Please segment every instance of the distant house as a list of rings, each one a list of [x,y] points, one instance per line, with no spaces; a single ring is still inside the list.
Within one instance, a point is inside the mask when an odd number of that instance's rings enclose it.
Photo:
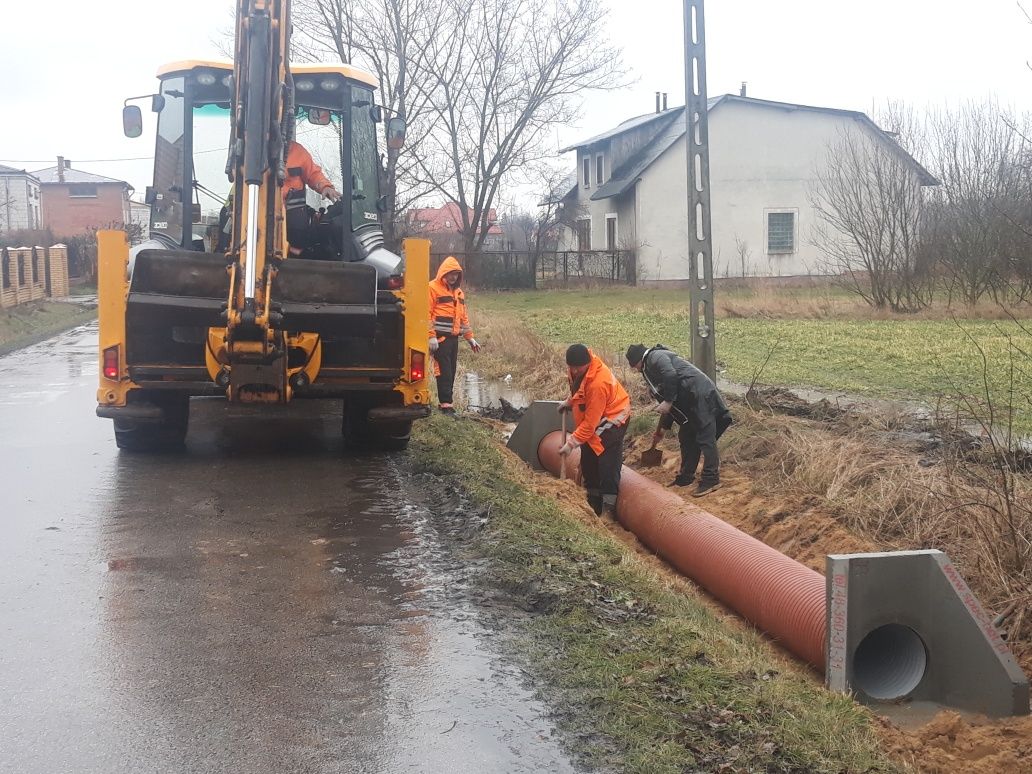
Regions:
[[[130,199],[129,204],[129,210],[130,214],[129,223],[138,227],[138,234],[146,238],[149,232],[151,209],[148,204]]]
[[[709,100],[710,187],[714,276],[789,276],[821,273],[821,254],[809,241],[817,220],[809,196],[818,173],[827,162],[827,149],[848,129],[859,129],[890,153],[903,155],[917,185],[935,185],[937,181],[862,112],[767,101],[743,96],[723,95]],[[564,229],[564,248],[576,250],[635,250],[639,283],[682,281],[688,277],[687,174],[684,107],[680,107],[632,118],[609,131],[561,150],[577,152],[577,181],[566,192],[562,200],[577,225]]]
[[[462,251],[463,247],[461,208],[452,201],[437,208],[415,208],[407,211],[405,218],[406,231],[411,236],[430,239],[433,253]],[[505,235],[498,223],[496,211],[492,208],[488,213],[489,226],[483,246],[484,251],[505,249]],[[473,214],[471,210],[467,215],[472,220]]]
[[[23,230],[37,230],[41,228],[41,202],[40,181],[36,176],[23,169],[17,169],[0,164],[0,233]]]
[[[70,162],[59,156],[57,165],[33,173],[40,181],[42,193],[42,214],[43,226],[62,238],[87,233],[92,228],[131,223],[130,204],[131,185],[124,181],[73,169]]]

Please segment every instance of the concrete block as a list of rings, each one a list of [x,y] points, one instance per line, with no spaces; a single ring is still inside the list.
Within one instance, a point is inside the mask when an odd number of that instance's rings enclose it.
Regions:
[[[826,685],[833,690],[853,693],[861,703],[929,702],[997,717],[1029,714],[1029,683],[996,627],[947,556],[939,550],[827,556],[827,654]]]
[[[507,447],[514,452],[525,462],[538,471],[546,470],[538,458],[538,447],[542,438],[554,431],[561,430],[561,418],[557,411],[558,401],[534,401],[527,409],[507,442]]]

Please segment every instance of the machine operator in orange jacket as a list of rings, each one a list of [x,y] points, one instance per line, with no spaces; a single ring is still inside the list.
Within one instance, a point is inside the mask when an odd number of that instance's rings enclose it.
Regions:
[[[435,278],[429,285],[429,297],[431,329],[429,333],[429,349],[434,361],[434,371],[437,383],[439,407],[444,414],[454,414],[453,387],[457,364],[458,342],[460,337],[466,339],[474,353],[478,353],[480,349],[469,323],[464,292],[461,288],[463,273],[461,266],[453,256],[448,256],[441,264]]]
[[[623,442],[630,416],[630,400],[627,392],[606,364],[583,344],[574,344],[569,347],[566,354],[571,395],[558,406],[559,413],[572,412],[575,427],[559,453],[565,457],[579,446],[581,450],[580,464],[588,503],[597,516],[605,512],[615,520],[623,457]]]
[[[343,197],[333,186],[331,182],[325,175],[319,165],[315,163],[309,151],[296,141],[290,140],[285,164],[287,175],[282,190],[282,194],[285,199],[292,191],[303,191],[306,185],[319,194],[334,202],[338,201]]]

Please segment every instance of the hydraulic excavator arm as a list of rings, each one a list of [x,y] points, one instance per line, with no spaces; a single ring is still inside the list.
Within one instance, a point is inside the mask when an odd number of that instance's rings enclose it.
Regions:
[[[272,310],[272,280],[286,252],[285,208],[280,190],[285,174],[285,156],[289,125],[291,85],[287,55],[289,48],[289,0],[238,0],[234,58],[232,127],[227,172],[233,185],[230,251],[232,257],[222,352],[230,367],[227,389],[231,399],[259,402],[282,402],[288,399],[285,361],[285,342],[273,327],[280,321]]]

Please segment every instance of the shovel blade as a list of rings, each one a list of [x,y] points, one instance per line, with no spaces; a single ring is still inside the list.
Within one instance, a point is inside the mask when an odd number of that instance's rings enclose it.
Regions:
[[[641,453],[640,462],[639,464],[643,467],[655,467],[662,464],[663,456],[662,450],[658,449],[647,449]]]

